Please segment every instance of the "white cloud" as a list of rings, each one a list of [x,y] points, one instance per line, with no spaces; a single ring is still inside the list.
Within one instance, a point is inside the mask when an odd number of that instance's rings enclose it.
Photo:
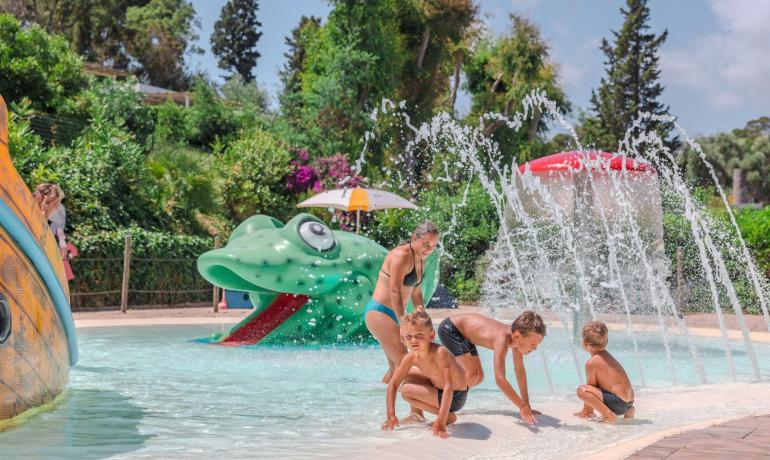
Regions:
[[[558,67],[558,75],[560,83],[564,85],[568,92],[573,92],[586,87],[588,80],[597,84],[603,69],[601,60],[603,56],[596,53],[602,38],[596,37],[587,37],[578,44],[568,49],[557,49],[555,45],[552,46],[552,54]]]
[[[716,109],[725,109],[737,107],[748,102],[770,102],[770,2],[749,0],[710,0],[711,11],[716,15],[721,30],[700,37],[681,48],[662,50],[661,55],[662,76],[665,81],[680,84],[704,93],[707,102]]]
[[[536,7],[540,4],[541,0],[509,0],[510,7],[513,7],[513,11],[524,12],[531,12]]]
[[[558,64],[558,75],[560,83],[565,86],[568,91],[573,90],[582,86],[583,80],[588,72],[584,66],[574,64],[570,62],[563,62]]]

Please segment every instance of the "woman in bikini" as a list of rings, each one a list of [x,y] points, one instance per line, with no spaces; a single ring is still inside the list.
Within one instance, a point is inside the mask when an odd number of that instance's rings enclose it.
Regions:
[[[415,309],[424,309],[424,301],[420,287],[423,278],[425,260],[435,249],[440,237],[438,229],[433,223],[426,221],[416,227],[409,241],[396,247],[389,252],[383,263],[372,298],[366,306],[365,321],[367,328],[383,348],[388,362],[388,370],[382,381],[388,383],[393,372],[407,352],[406,346],[402,343],[399,325],[400,319],[404,317],[407,302],[410,298]]]

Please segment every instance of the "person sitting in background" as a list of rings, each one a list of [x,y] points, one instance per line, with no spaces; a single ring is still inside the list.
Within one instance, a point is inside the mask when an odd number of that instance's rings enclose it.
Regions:
[[[70,247],[67,241],[65,232],[66,218],[66,211],[62,201],[65,195],[61,188],[56,184],[46,183],[38,185],[35,189],[33,195],[41,210],[47,219],[52,232],[56,238],[59,247],[68,281],[75,278],[69,263]]]

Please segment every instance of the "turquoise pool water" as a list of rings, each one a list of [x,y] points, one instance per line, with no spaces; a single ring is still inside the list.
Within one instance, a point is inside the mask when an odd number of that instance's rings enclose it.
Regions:
[[[54,411],[40,415],[22,426],[0,434],[1,458],[49,459],[154,458],[244,458],[331,457],[394,442],[394,433],[382,433],[379,428],[384,418],[384,386],[378,383],[386,366],[381,350],[373,346],[317,347],[255,347],[231,348],[195,343],[190,340],[220,331],[221,326],[173,326],[82,329],[78,331],[81,355],[79,364],[72,370],[70,386],[64,402]],[[573,394],[579,379],[565,332],[553,329],[539,350],[526,358],[533,406]],[[639,337],[647,387],[666,387],[672,384],[662,345],[654,334]],[[470,393],[466,409],[471,413],[513,408],[497,390],[492,377],[491,354],[483,349],[481,355],[487,374],[486,382]],[[717,340],[697,339],[710,383],[726,382],[730,379],[721,345]],[[673,351],[680,385],[698,383],[686,345],[675,340]],[[639,382],[629,342],[623,333],[612,333],[610,349],[626,366],[632,380]],[[740,342],[734,342],[733,354],[740,378],[749,381],[750,365]],[[764,376],[770,374],[770,346],[756,345]],[[556,396],[550,394],[540,354],[545,353]],[[581,366],[588,354],[578,353]],[[399,402],[398,412],[403,414],[407,408]]]

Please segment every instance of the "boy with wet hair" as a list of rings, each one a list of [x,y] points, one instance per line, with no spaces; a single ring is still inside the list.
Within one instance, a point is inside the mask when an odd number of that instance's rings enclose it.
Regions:
[[[444,438],[449,437],[445,426],[458,420],[455,413],[464,406],[468,391],[464,371],[452,355],[446,348],[434,343],[435,333],[430,316],[423,310],[419,310],[404,317],[401,328],[404,341],[409,350],[392,376],[388,384],[386,404],[387,421],[382,426],[382,430],[391,430],[400,424],[395,414],[395,400],[398,387],[407,376],[412,366],[416,366],[425,378],[415,378],[414,374],[410,375],[410,380],[401,387],[402,398],[412,406],[437,415],[432,427],[434,435]]]
[[[535,415],[537,412],[532,410],[529,401],[526,373],[523,362],[523,356],[535,350],[546,334],[546,326],[541,316],[534,312],[528,310],[519,315],[510,326],[487,316],[475,313],[460,314],[444,319],[439,326],[438,333],[441,342],[457,359],[465,371],[469,387],[477,386],[483,379],[484,375],[476,345],[493,350],[493,361],[495,382],[508,399],[517,406],[524,421],[533,424],[537,422]],[[517,381],[521,397],[506,378],[505,361],[509,349],[513,349],[512,358]]]
[[[584,325],[582,332],[584,349],[591,354],[591,358],[586,362],[586,385],[580,385],[577,389],[577,395],[584,403],[583,409],[574,415],[585,419],[592,415],[594,410],[598,411],[602,416],[605,423],[612,423],[616,420],[618,415],[623,415],[625,419],[633,418],[635,411],[633,406],[634,400],[634,392],[630,381],[624,369],[606,349],[608,341],[608,330],[606,324],[600,321],[593,321]]]

